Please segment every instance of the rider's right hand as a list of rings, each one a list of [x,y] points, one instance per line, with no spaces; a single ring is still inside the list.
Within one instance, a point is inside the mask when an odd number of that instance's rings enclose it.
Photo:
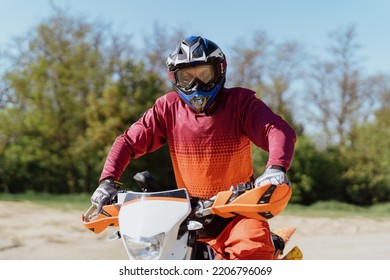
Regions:
[[[97,209],[97,210],[99,214],[101,210],[104,205],[105,205],[117,194],[118,190],[114,180],[112,179],[106,179],[102,181],[101,181],[99,185],[93,194],[91,198],[91,202]]]

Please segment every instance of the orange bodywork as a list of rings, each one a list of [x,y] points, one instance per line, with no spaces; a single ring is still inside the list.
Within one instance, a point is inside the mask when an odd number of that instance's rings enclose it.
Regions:
[[[233,193],[232,191],[225,191],[218,193],[216,199],[211,208],[211,212],[224,218],[234,217],[235,215],[239,215],[260,220],[264,220],[268,219],[261,214],[264,213],[269,213],[275,216],[285,209],[292,194],[292,188],[286,184],[276,186],[268,203],[261,203],[260,200],[271,185],[266,186],[264,187],[254,188],[242,194],[229,203],[229,200]]]
[[[118,227],[119,226],[118,221],[118,216],[120,207],[115,205],[105,205],[102,212],[98,214],[98,215],[95,219],[91,220],[83,214],[82,215],[82,221],[85,227],[90,230],[97,234],[100,233],[110,226]]]

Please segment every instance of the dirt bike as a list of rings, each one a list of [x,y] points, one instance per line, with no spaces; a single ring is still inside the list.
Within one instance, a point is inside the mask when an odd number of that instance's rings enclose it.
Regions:
[[[271,218],[283,211],[291,195],[291,186],[284,184],[276,186],[270,185],[264,188],[255,188],[249,183],[241,184],[219,193],[211,199],[203,199],[195,197],[190,197],[186,189],[161,190],[161,188],[151,176],[148,171],[137,173],[134,179],[143,192],[120,190],[110,204],[104,206],[99,213],[93,204],[82,217],[82,222],[86,228],[98,234],[110,226],[120,228],[108,238],[112,240],[122,239],[125,248],[129,259],[148,260],[169,260],[214,259],[214,252],[207,243],[199,241],[204,237],[209,237],[215,235],[230,221],[238,215],[264,220]],[[275,259],[292,260],[304,259],[301,251],[297,245],[283,257],[283,249],[296,229],[287,227],[272,233],[275,249]]]

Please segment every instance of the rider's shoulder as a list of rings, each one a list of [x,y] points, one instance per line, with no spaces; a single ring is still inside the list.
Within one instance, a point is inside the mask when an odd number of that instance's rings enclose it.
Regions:
[[[227,102],[231,102],[244,103],[251,102],[255,99],[257,99],[256,96],[256,92],[250,89],[241,87],[235,87],[231,88],[225,88],[224,90],[224,94],[223,94],[229,101]]]
[[[225,88],[225,94],[233,96],[235,96],[243,98],[247,98],[252,97],[257,94],[256,93],[256,92],[250,89],[242,87],[233,87],[231,88]]]
[[[160,104],[161,105],[165,104],[166,105],[170,105],[172,104],[180,101],[180,99],[177,93],[173,91],[172,91],[163,95],[158,98],[157,97],[156,103]]]

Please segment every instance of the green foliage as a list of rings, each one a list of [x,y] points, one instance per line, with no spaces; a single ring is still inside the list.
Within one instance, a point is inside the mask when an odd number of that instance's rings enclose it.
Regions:
[[[57,193],[90,192],[95,188],[106,155],[115,137],[140,117],[145,110],[150,107],[163,88],[163,81],[152,72],[145,71],[142,62],[136,62],[131,59],[133,54],[130,42],[117,40],[118,36],[82,20],[59,13],[37,27],[25,46],[20,49],[14,64],[7,72],[5,77],[14,97],[14,102],[5,107],[0,113],[1,122],[0,155],[1,160],[0,175],[0,189],[14,193],[29,190]],[[168,173],[171,167],[164,164],[165,168],[160,168],[159,172]]]
[[[2,182],[8,186],[10,192],[20,192],[28,190],[32,190],[50,192],[59,192],[67,190],[66,181],[61,182],[60,178],[65,175],[61,166],[61,154],[56,152],[51,154],[40,138],[27,136],[26,135],[20,137],[4,151],[2,160],[4,164],[4,168],[7,172],[3,171]]]
[[[293,162],[289,172],[289,178],[293,185],[293,194],[291,200],[293,203],[310,204],[320,200],[341,200],[342,192],[340,177],[341,164],[339,158],[337,150],[320,151],[310,139],[304,136],[300,136],[297,141],[295,153]]]
[[[294,160],[289,173],[294,189],[291,202],[309,205],[321,201],[341,201],[356,205],[367,206],[390,201],[390,112],[389,108],[382,108],[377,114],[374,122],[355,126],[352,132],[354,136],[348,146],[329,148],[323,151],[319,150],[309,138],[302,136],[298,138]]]
[[[369,123],[354,127],[355,137],[351,143],[351,145],[342,153],[346,163],[346,171],[343,176],[348,183],[345,190],[345,200],[351,203],[362,205],[371,205],[377,203],[390,201],[390,108],[384,108],[377,112],[376,119],[373,123]]]

